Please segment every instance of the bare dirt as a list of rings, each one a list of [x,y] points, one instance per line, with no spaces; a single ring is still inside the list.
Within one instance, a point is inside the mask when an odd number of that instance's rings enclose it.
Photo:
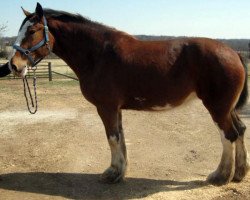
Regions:
[[[240,183],[231,183],[225,186],[217,187],[206,184],[206,176],[216,168],[219,162],[222,149],[219,134],[208,113],[199,100],[194,100],[185,106],[165,112],[147,112],[123,111],[123,121],[129,160],[129,168],[126,181],[115,185],[102,184],[98,182],[99,176],[110,164],[110,152],[102,123],[97,114],[95,107],[88,103],[82,96],[77,82],[69,80],[48,82],[43,80],[38,82],[39,112],[35,115],[30,115],[27,110],[23,95],[22,84],[20,80],[0,81],[0,199],[6,200],[11,199],[129,199],[166,199],[170,200],[199,199],[206,200],[250,199],[250,174]],[[243,110],[242,119],[250,128],[250,104]],[[250,134],[248,129],[246,135],[246,142],[250,151]]]

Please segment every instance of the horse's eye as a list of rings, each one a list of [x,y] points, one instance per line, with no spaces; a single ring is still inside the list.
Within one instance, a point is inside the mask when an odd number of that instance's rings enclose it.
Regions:
[[[30,30],[29,33],[31,35],[32,35],[37,31],[33,30]]]

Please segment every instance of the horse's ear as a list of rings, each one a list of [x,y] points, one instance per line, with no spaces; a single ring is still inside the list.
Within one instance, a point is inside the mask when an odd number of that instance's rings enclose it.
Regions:
[[[42,18],[44,14],[42,6],[38,3],[37,2],[36,10],[37,11],[35,11],[37,16],[41,19]]]
[[[26,10],[22,7],[21,8],[26,17],[27,17],[32,14]]]

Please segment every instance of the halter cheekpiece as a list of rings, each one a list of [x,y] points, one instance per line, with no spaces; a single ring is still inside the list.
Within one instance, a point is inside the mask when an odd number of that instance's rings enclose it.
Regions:
[[[49,31],[46,18],[43,15],[44,27],[44,36],[43,40],[42,40],[34,46],[29,49],[25,49],[20,46],[21,45],[15,44],[14,43],[13,48],[25,55],[28,58],[32,65],[32,67],[36,66],[43,58],[38,58],[40,59],[35,60],[32,58],[31,53],[35,51],[41,47],[45,45],[46,45],[50,52],[51,50],[49,44]]]

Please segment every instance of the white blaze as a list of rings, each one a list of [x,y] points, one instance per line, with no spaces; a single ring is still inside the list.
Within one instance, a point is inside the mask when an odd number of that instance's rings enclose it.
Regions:
[[[25,37],[28,27],[32,26],[35,23],[33,23],[28,20],[28,21],[25,22],[25,23],[19,31],[18,34],[17,38],[15,42],[15,46],[16,45],[20,46],[22,42]],[[14,48],[9,56],[9,61],[11,61],[11,60],[14,56],[16,52],[16,51]],[[27,70],[26,67],[25,69],[22,73],[21,75],[24,76],[26,74]],[[12,68],[10,62],[9,62],[8,66],[11,71],[12,71]]]
[[[21,45],[22,42],[25,37],[25,35],[27,31],[28,27],[32,26],[34,23],[29,21],[29,20],[25,22],[25,23],[19,31],[18,34],[15,44],[17,45]]]
[[[26,22],[19,31],[18,34],[17,38],[15,42],[15,45],[19,45],[20,46],[22,42],[25,37],[25,35],[27,31],[28,27],[33,26],[31,25],[35,24],[29,21],[26,21]],[[11,58],[15,55],[16,51],[14,48],[13,50],[9,57],[9,60],[11,60]]]

